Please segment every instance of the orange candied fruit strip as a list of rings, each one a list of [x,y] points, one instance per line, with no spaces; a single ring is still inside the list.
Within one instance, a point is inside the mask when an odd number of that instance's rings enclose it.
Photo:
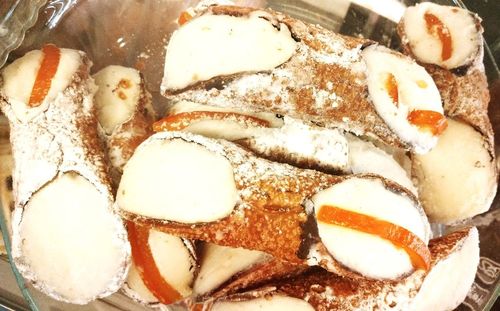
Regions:
[[[385,87],[389,96],[390,96],[397,108],[399,106],[399,102],[398,87],[397,82],[394,75],[392,73],[388,73],[385,83]]]
[[[383,239],[387,240],[397,247],[404,249],[409,256],[413,266],[417,269],[422,269],[427,271],[430,267],[431,254],[425,243],[418,237],[411,232],[404,228],[389,222],[370,216],[328,205],[320,206],[320,209],[316,219],[321,222],[348,228],[362,232],[378,236]]]
[[[128,235],[131,246],[132,255],[132,259],[145,285],[160,302],[164,304],[170,304],[181,299],[182,295],[163,278],[154,260],[149,243],[149,235],[150,229],[146,227],[138,225],[131,221],[127,221],[127,227]]]
[[[194,17],[191,14],[186,11],[182,11],[178,19],[178,24],[182,26],[183,25],[192,19]]]
[[[60,59],[60,49],[56,46],[52,44],[47,44],[42,47],[43,56],[41,64],[38,70],[28,103],[29,107],[36,107],[40,105],[43,101],[47,95],[50,89],[52,81],[57,71],[59,65]]]
[[[446,118],[444,115],[438,112],[430,110],[413,110],[408,114],[407,118],[410,123],[417,126],[421,129],[430,131],[434,135],[440,135],[448,126]]]
[[[452,57],[451,56],[453,51],[451,34],[449,30],[439,18],[433,14],[427,12],[423,15],[426,23],[428,33],[432,34],[437,36],[441,42],[442,46],[441,59],[445,61]]]
[[[184,112],[168,116],[158,121],[153,124],[153,129],[155,132],[166,131],[181,131],[193,123],[204,120],[218,120],[222,121],[230,118],[234,121],[256,127],[271,127],[268,121],[255,117],[233,112],[207,111],[194,111],[192,112]]]

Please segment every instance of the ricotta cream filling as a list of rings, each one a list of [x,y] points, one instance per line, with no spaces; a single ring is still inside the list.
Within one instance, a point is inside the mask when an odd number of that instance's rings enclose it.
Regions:
[[[181,139],[165,140],[150,140],[138,148],[124,168],[124,172],[117,193],[117,204],[122,210],[143,216],[158,219],[186,223],[212,222],[228,216],[233,210],[237,201],[237,192],[232,167],[228,160],[222,156],[210,151],[201,145],[186,142]]]
[[[482,31],[477,29],[476,20],[471,12],[457,7],[439,5],[429,2],[424,2],[406,9],[403,19],[405,35],[412,52],[418,60],[424,63],[435,64],[447,69],[453,69],[470,63],[477,55],[482,43]],[[443,62],[441,57],[442,44],[438,36],[428,32],[426,23],[424,16],[427,12],[432,14],[438,18],[447,28],[451,38],[452,50],[451,57]]]
[[[95,82],[98,87],[98,90],[94,98],[97,111],[98,121],[108,135],[112,134],[116,127],[130,120],[136,108],[140,97],[141,87],[141,78],[139,72],[133,68],[111,65],[103,69],[94,75]]]
[[[317,215],[322,206],[328,205],[374,217],[394,224],[404,228],[416,235],[427,245],[429,239],[429,225],[424,215],[421,214],[413,201],[404,195],[394,193],[386,188],[380,180],[370,179],[365,179],[354,177],[346,180],[329,188],[319,192],[311,198]],[[410,258],[406,252],[389,241],[374,235],[365,233],[344,227],[318,222],[319,236],[329,252],[333,257],[348,268],[370,278],[385,279],[393,279],[410,272],[413,268]]]
[[[202,15],[191,20],[174,32],[167,46],[165,60],[162,91],[182,89],[197,82],[207,80],[214,77],[249,71],[254,72],[270,70],[286,62],[294,54],[296,47],[296,43],[286,25],[281,23],[275,27],[268,19],[268,13],[261,11],[255,11],[246,16],[238,17],[226,15]]]
[[[109,211],[109,201],[88,180],[75,173],[64,173],[36,192],[26,204],[19,230],[23,260],[37,277],[37,280],[69,301],[87,301],[100,294],[109,286],[109,282],[122,270],[124,251],[122,244],[117,241],[116,233],[120,225]]]
[[[429,110],[444,114],[440,94],[432,78],[423,68],[409,58],[395,53],[391,50],[382,46],[373,45],[363,50],[362,55],[367,67],[367,80],[369,93],[377,113],[400,138],[412,146],[415,152],[424,153],[433,148],[437,142],[438,137],[433,135],[429,132],[421,129],[408,121],[408,114],[415,110]],[[398,101],[396,104],[391,97],[387,88],[387,81],[389,74],[393,76],[397,85]]]

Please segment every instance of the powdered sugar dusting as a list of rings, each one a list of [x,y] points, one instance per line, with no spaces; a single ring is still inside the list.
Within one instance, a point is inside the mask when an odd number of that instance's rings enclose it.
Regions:
[[[342,36],[331,32],[317,25],[309,25],[276,12],[268,11],[270,16],[277,24],[282,23],[288,26],[293,36],[298,39],[295,52],[288,61],[269,71],[240,73],[228,76],[219,76],[177,91],[166,90],[164,94],[173,104],[182,100],[224,108],[232,108],[245,113],[266,111],[289,116],[293,118],[314,122],[326,128],[341,128],[345,130],[378,138],[389,144],[399,147],[407,147],[389,128],[378,115],[369,99],[366,83],[366,66],[361,58],[361,50],[366,41]],[[218,7],[218,14],[226,10],[230,16],[233,9],[226,7]],[[205,14],[210,14],[212,8],[208,8]],[[347,121],[343,122],[342,117],[348,117]]]
[[[20,226],[22,219],[24,207],[35,192],[58,175],[72,171],[76,172],[89,181],[102,195],[108,203],[107,210],[112,213],[113,199],[107,175],[106,166],[96,131],[97,127],[93,104],[94,86],[88,75],[90,64],[83,52],[79,52],[81,58],[85,60],[73,76],[69,85],[63,92],[59,92],[53,101],[49,103],[46,111],[37,115],[32,120],[22,121],[17,118],[10,103],[6,101],[4,95],[0,93],[0,107],[9,120],[12,147],[15,164],[13,175],[14,183],[14,194],[16,206],[13,216],[13,246],[12,253],[17,266],[25,278],[33,282],[36,287],[55,299],[67,301],[41,280],[32,272],[28,263],[24,260],[21,248],[23,242],[20,232]],[[116,291],[124,280],[128,267],[130,252],[125,230],[119,216],[113,213],[111,216],[115,233],[116,245],[120,247],[123,253],[121,268],[109,283],[108,287],[99,293],[98,297],[104,297]],[[89,300],[77,300],[72,303],[85,303]],[[97,298],[97,297],[86,298],[90,300]]]

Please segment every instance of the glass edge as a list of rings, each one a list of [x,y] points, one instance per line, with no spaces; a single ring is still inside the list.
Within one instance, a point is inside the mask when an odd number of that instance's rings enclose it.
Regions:
[[[25,36],[27,30],[33,26],[36,22],[39,14],[39,10],[46,4],[47,0],[30,0],[23,2],[24,6],[17,6],[12,13],[12,17],[9,18],[3,21],[0,27],[6,27],[8,33],[10,38],[15,37],[12,41],[7,43],[2,51],[0,51],[0,68],[4,65],[7,59],[9,54],[14,50],[19,47],[24,40]],[[26,7],[29,9],[28,18],[24,22],[19,22],[17,17],[16,12],[18,9]],[[16,23],[20,23],[21,25],[20,29],[17,32],[9,27],[9,24],[14,24]]]
[[[0,230],[1,230],[4,243],[8,259],[15,278],[19,288],[24,298],[30,309],[34,311],[38,311],[39,309],[31,294],[26,286],[24,279],[18,270],[14,263],[11,251],[10,237],[8,228],[6,226],[6,222],[4,213],[4,209],[0,207]],[[1,201],[0,206],[1,207]]]

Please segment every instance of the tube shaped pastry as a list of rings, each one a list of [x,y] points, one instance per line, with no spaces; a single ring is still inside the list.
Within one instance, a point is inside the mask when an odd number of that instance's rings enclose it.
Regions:
[[[184,100],[226,108],[235,108],[242,112],[253,112],[266,111],[312,122],[328,128],[340,128],[357,134],[374,137],[394,146],[410,148],[421,153],[427,152],[436,144],[437,137],[444,126],[440,96],[430,76],[410,58],[382,47],[375,46],[373,42],[341,36],[316,25],[309,25],[276,12],[246,8],[225,6],[211,6],[204,12],[185,23],[173,34],[167,47],[162,92],[169,99],[174,102]],[[413,114],[423,115],[424,122],[414,117]],[[381,63],[391,63],[390,67],[381,67]],[[194,53],[185,53],[186,49]]]
[[[415,268],[426,268],[426,245],[429,238],[429,230],[426,218],[412,194],[398,185],[379,177],[366,175],[339,177],[261,159],[232,143],[179,132],[164,132],[153,135],[140,146],[126,165],[118,191],[116,203],[125,217],[136,222],[152,225],[158,230],[191,239],[197,239],[232,247],[240,247],[266,252],[280,259],[299,264],[320,265],[339,273],[354,275],[363,275],[374,278],[397,278],[410,272]],[[364,253],[368,245],[372,251],[369,259]],[[371,230],[360,223],[372,223]]]
[[[208,302],[202,307],[198,306],[198,310],[216,310],[221,311],[262,309],[267,310],[361,310],[409,310],[420,311],[431,310],[442,311],[454,309],[464,300],[473,282],[479,261],[479,243],[477,230],[473,228],[467,228],[430,241],[429,247],[432,254],[432,266],[429,272],[417,271],[405,278],[397,281],[379,281],[363,279],[354,279],[344,278],[317,268],[312,268],[303,274],[278,281],[270,282],[256,289],[244,290],[239,293],[222,298],[215,302]]]
[[[369,142],[364,141],[349,134],[345,135],[337,129],[329,129],[308,125],[300,121],[284,116],[277,117],[271,113],[244,114],[237,111],[181,101],[171,108],[167,117],[154,124],[154,131],[168,131],[179,130],[201,135],[212,138],[221,138],[236,142],[260,156],[273,161],[290,164],[298,167],[314,169],[326,172],[339,172],[359,174],[368,173],[380,175],[401,185],[416,194],[416,190],[409,177],[410,169],[406,172],[392,156]]]
[[[129,264],[130,248],[123,223],[113,210],[113,199],[102,147],[97,132],[97,122],[93,100],[95,87],[89,74],[90,62],[83,52],[47,45],[41,50],[31,51],[5,68],[2,72],[0,107],[9,120],[13,156],[15,164],[13,173],[15,206],[12,222],[12,253],[15,263],[22,275],[41,291],[56,299],[73,303],[83,304],[97,298],[109,295],[119,289],[125,279]]]
[[[221,138],[234,141],[260,156],[273,161],[285,163],[304,168],[316,169],[327,172],[346,172],[348,168],[348,150],[347,141],[341,130],[335,129],[327,129],[309,125],[301,121],[287,117],[263,112],[254,114],[242,113],[234,109],[225,109],[183,101],[178,103],[171,108],[168,116],[154,124],[154,131],[185,131],[213,138]]]
[[[126,281],[122,289],[125,294],[134,300],[150,307],[161,308],[187,297],[192,294],[193,283],[198,271],[198,261],[194,244],[190,241],[129,222],[127,226],[130,241],[132,248],[132,264]]]
[[[103,136],[106,143],[108,156],[110,161],[111,167],[110,173],[114,184],[118,185],[125,164],[131,156],[136,147],[149,136],[152,134],[152,124],[155,118],[155,113],[153,107],[150,93],[146,90],[144,80],[141,74],[136,69],[113,65],[105,68],[94,75],[95,83],[99,87],[94,99],[96,104],[97,110],[98,121],[104,132]]]
[[[477,15],[466,10],[454,7],[437,5],[430,3],[421,3],[414,7],[408,7],[398,28],[406,52],[424,65],[433,78],[440,92],[446,116],[454,121],[450,121],[451,127],[443,136],[436,149],[429,155],[414,155],[413,160],[414,171],[419,183],[419,191],[426,211],[435,222],[450,223],[468,218],[488,210],[496,193],[498,174],[495,159],[493,130],[488,117],[488,104],[490,99],[483,62],[483,45],[481,21]]]

